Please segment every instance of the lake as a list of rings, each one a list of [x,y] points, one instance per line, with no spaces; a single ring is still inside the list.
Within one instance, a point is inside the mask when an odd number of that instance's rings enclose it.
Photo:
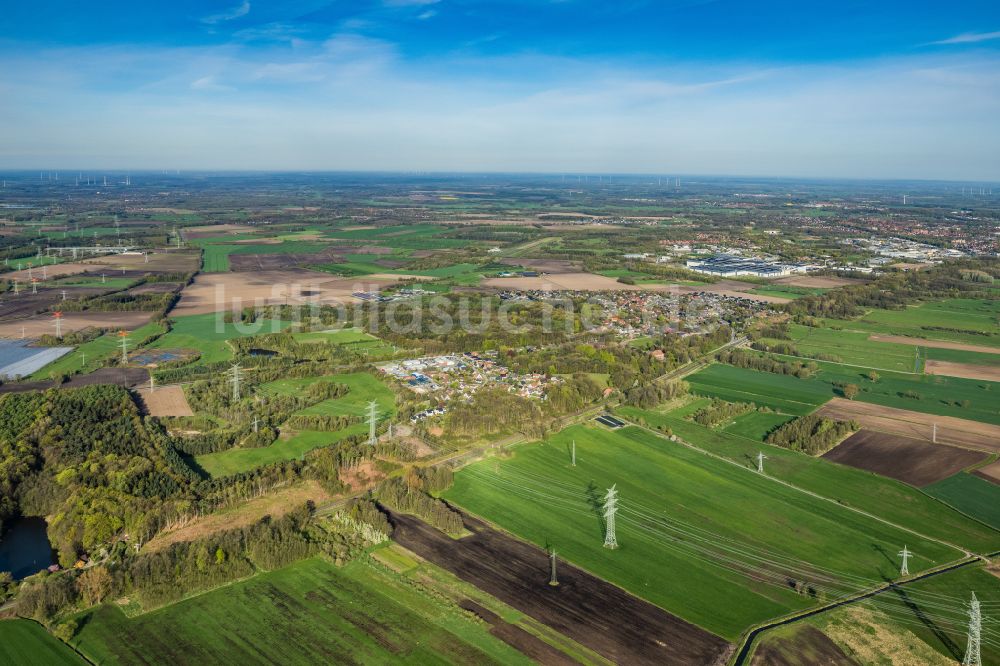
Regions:
[[[0,572],[9,571],[15,580],[34,574],[54,563],[53,552],[47,536],[45,520],[39,517],[21,517],[5,523],[5,530],[0,540]]]

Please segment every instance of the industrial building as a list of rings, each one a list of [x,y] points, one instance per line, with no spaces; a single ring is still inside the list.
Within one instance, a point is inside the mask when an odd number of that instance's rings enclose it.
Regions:
[[[721,254],[702,259],[687,260],[686,266],[692,270],[698,272],[721,277],[748,276],[769,278],[785,276],[794,273],[801,273],[806,272],[806,266],[795,264],[785,264],[752,258],[741,257],[732,255]]]

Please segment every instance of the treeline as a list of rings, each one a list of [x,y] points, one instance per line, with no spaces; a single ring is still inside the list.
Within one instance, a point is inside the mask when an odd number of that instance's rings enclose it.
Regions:
[[[854,431],[860,430],[860,425],[855,421],[842,421],[824,418],[817,415],[806,415],[784,424],[769,434],[765,441],[770,444],[813,455],[820,455],[830,449]]]
[[[752,403],[738,403],[728,402],[715,397],[709,405],[698,410],[692,415],[692,420],[702,425],[713,427],[717,425],[731,420],[737,417],[754,411],[757,407]]]
[[[717,355],[718,361],[737,367],[783,375],[788,375],[800,378],[808,378],[815,374],[818,369],[816,362],[783,361],[764,355],[757,354],[741,349],[723,351]]]
[[[453,536],[460,535],[464,529],[461,515],[442,501],[432,497],[418,489],[410,486],[405,480],[395,477],[386,480],[377,487],[373,494],[377,501],[392,510],[414,515],[431,525]]]
[[[689,391],[689,385],[680,379],[664,382],[653,382],[633,387],[626,391],[624,401],[627,405],[643,408],[649,408],[669,400],[686,395]]]
[[[966,260],[939,265],[925,271],[887,272],[869,284],[844,286],[817,296],[806,296],[781,306],[796,317],[825,317],[841,319],[859,316],[866,308],[887,309],[900,309],[911,303],[930,298],[991,298],[991,292],[985,284],[985,278],[973,278],[973,271],[995,278],[1000,271],[994,262],[986,260]]]
[[[322,552],[341,562],[355,556],[373,541],[371,536],[343,521],[316,521],[311,504],[306,504],[276,519],[266,517],[249,526],[220,532],[195,541],[175,543],[157,552],[135,554],[123,543],[104,561],[81,571],[68,571],[44,576],[28,582],[18,595],[18,613],[45,623],[68,611],[99,604],[108,599],[127,596],[140,602],[144,610],[177,601],[193,593],[209,589],[264,571],[272,570]],[[354,522],[377,522],[377,511],[362,503],[348,507]]]

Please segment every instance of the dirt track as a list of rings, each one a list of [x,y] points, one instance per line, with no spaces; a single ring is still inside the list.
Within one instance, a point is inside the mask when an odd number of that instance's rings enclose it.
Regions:
[[[816,412],[820,416],[842,420],[855,420],[868,429],[909,437],[924,441],[932,440],[933,424],[937,424],[937,442],[946,444],[1000,453],[1000,426],[951,417],[933,415],[837,398],[833,398]]]
[[[987,458],[988,454],[870,430],[861,430],[821,457],[826,459],[853,467],[866,470],[920,487],[939,481]]]
[[[722,664],[732,648],[721,639],[623,591],[619,588],[565,563],[560,563],[558,587],[548,586],[549,562],[548,554],[536,547],[508,536],[471,517],[465,516],[465,525],[474,534],[456,540],[412,517],[393,513],[391,518],[394,528],[393,538],[404,547],[453,573],[522,612],[619,664]]]

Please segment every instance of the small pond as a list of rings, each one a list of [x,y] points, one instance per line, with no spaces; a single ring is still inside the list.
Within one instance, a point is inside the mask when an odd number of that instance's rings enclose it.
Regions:
[[[0,539],[0,571],[9,571],[15,580],[34,574],[54,563],[53,552],[47,536],[45,520],[39,517],[21,517],[6,522],[3,535]]]

